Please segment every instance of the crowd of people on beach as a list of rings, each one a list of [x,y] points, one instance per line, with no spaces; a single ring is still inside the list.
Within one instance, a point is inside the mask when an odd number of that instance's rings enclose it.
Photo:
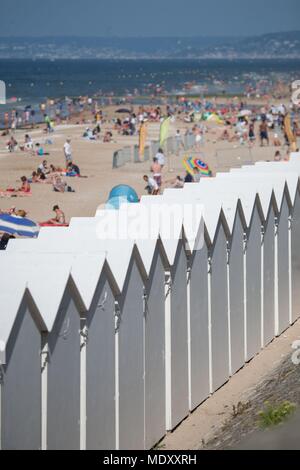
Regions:
[[[86,140],[107,143],[113,142],[115,136],[138,136],[142,125],[147,122],[160,124],[165,117],[169,117],[181,127],[175,133],[177,156],[181,155],[184,150],[184,132],[194,135],[194,152],[200,156],[207,139],[213,139],[213,143],[222,142],[233,143],[235,147],[275,146],[274,161],[287,161],[289,157],[291,138],[285,126],[285,117],[288,111],[291,115],[291,132],[295,139],[300,138],[299,119],[299,110],[280,105],[267,105],[263,107],[256,105],[249,105],[241,101],[232,99],[223,104],[214,99],[192,99],[182,96],[169,104],[162,105],[152,104],[136,106],[128,105],[114,111],[113,117],[108,119],[106,113],[100,110],[96,100],[90,98],[68,104],[70,114],[75,110],[71,108],[77,106],[77,124],[88,124],[80,137]],[[65,178],[87,178],[82,175],[79,166],[74,162],[71,138],[67,138],[62,146],[64,162],[60,167],[49,163],[45,156],[50,157],[49,147],[52,143],[52,135],[55,125],[64,122],[65,113],[60,102],[51,105],[56,106],[54,115],[50,115],[46,105],[40,107],[43,124],[43,138],[36,141],[32,138],[30,128],[34,126],[34,114],[29,106],[21,120],[16,110],[5,117],[6,128],[1,132],[4,137],[9,137],[5,149],[10,153],[21,152],[29,156],[37,156],[44,159],[28,176],[22,175],[17,186],[0,190],[0,197],[24,197],[32,195],[32,187],[36,184],[48,184],[57,193],[76,192]],[[159,148],[151,163],[148,174],[142,176],[147,194],[155,196],[161,194],[163,188],[182,188],[185,183],[199,183],[202,175],[198,167],[169,179],[166,178],[167,155],[163,148]],[[57,204],[53,206],[54,216],[39,225],[56,225],[66,226],[66,217]],[[22,142],[18,142],[16,130],[25,124],[26,133]],[[26,211],[13,211],[9,214],[18,217],[26,217]],[[89,115],[84,114],[88,108]]]

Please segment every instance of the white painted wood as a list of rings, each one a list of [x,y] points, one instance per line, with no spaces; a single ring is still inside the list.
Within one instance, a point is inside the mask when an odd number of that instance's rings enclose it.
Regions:
[[[0,452],[2,449],[2,391],[4,376],[4,370],[3,365],[0,360]]]
[[[210,392],[212,395],[213,391],[213,374],[212,361],[213,363],[212,356],[212,335],[211,331],[212,325],[211,302],[211,293],[212,295],[211,286],[211,259],[209,256],[208,263],[208,331],[209,353],[209,382]]]
[[[44,344],[41,353],[41,417],[42,421],[41,425],[42,439],[41,437],[42,450],[47,450],[47,411],[48,389],[48,373],[49,351],[48,345],[45,334],[43,336],[43,340]]]
[[[116,440],[116,450],[120,450],[119,435],[119,331],[120,311],[120,307],[117,301],[115,304],[116,311],[115,320],[115,418]]]
[[[192,368],[191,361],[191,304],[190,306],[191,299],[191,295],[190,288],[191,290],[190,279],[190,272],[188,269],[187,274],[187,328],[188,336],[187,340],[188,346],[188,379],[189,409],[192,410],[192,373],[191,366]]]
[[[275,300],[274,298],[275,312],[275,336],[278,336],[279,332],[279,315],[278,294],[278,219],[276,219],[275,230],[275,250],[274,255],[275,259],[275,263],[274,284],[274,292]]]
[[[86,322],[86,319],[81,319],[80,342],[80,450],[86,450],[86,427],[87,421],[86,398],[86,348],[88,337],[88,330]]]
[[[171,376],[171,290],[171,273],[166,271],[165,296],[165,357],[166,379],[166,430],[171,432],[172,428],[172,409],[171,404],[172,404],[171,381],[172,377]]]

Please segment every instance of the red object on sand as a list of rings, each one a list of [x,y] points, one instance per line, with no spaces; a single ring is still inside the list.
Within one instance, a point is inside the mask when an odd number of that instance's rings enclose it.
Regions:
[[[69,224],[62,224],[56,223],[58,224],[53,223],[49,223],[45,222],[46,223],[39,223],[39,226],[42,227],[69,227]]]

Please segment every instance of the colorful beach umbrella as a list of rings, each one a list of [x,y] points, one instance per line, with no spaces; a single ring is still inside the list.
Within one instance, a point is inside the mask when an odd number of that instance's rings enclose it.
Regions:
[[[193,160],[195,166],[199,169],[200,173],[204,176],[211,176],[211,171],[209,167],[206,163],[201,160],[196,158],[196,159]]]
[[[186,157],[183,161],[183,165],[187,172],[188,172],[193,175],[194,173],[194,169],[197,168],[202,176],[206,177],[210,177],[212,173],[209,167],[205,162],[200,159],[196,157]]]
[[[0,214],[0,232],[8,233],[12,235],[23,237],[32,238],[37,238],[39,231],[39,226],[34,222],[29,219],[18,216],[6,214]]]

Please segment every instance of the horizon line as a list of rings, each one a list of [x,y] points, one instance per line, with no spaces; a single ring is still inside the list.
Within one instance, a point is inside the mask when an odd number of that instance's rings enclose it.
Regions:
[[[113,34],[113,35],[104,36],[84,35],[80,36],[71,34],[60,34],[54,35],[50,34],[42,35],[30,36],[18,35],[0,35],[0,40],[5,39],[49,39],[67,38],[86,39],[153,39],[201,39],[205,38],[224,39],[237,38],[258,37],[276,34],[283,34],[300,33],[300,29],[298,30],[293,30],[273,31],[261,33],[246,34],[230,35],[212,35],[208,34],[204,35],[188,35],[190,36],[182,35],[170,35],[168,36],[164,35],[160,35],[152,36],[148,35],[144,36],[140,35],[126,36]]]

